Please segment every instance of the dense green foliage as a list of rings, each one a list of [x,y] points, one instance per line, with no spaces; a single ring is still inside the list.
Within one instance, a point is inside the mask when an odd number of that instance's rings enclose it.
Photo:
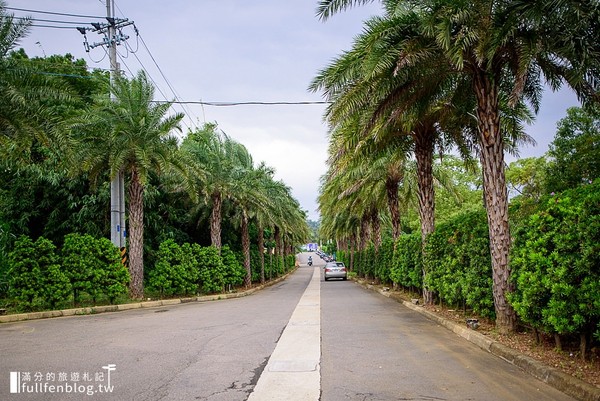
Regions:
[[[400,286],[411,290],[422,288],[422,255],[421,248],[422,246],[420,233],[403,235],[396,242],[394,253],[389,275],[391,281]]]
[[[596,105],[586,109],[574,107],[567,109],[567,116],[559,121],[555,137],[549,148],[548,154],[550,161],[546,172],[546,193],[557,192],[576,187],[584,183],[588,184],[600,176],[600,106]]]
[[[458,215],[437,226],[436,230],[428,238],[423,260],[421,238],[420,234],[407,234],[400,236],[393,248],[393,242],[387,239],[377,253],[371,244],[366,250],[355,253],[354,269],[358,275],[373,278],[380,282],[391,283],[411,291],[423,289],[423,262],[428,263],[431,272],[427,277],[429,287],[441,303],[467,308],[482,316],[493,317],[494,311],[492,292],[491,269],[486,217],[483,211],[479,210]],[[340,255],[345,262],[349,263],[348,253],[344,252]]]
[[[220,252],[213,246],[203,247],[197,244],[186,243],[179,245],[173,240],[167,240],[160,245],[155,266],[149,273],[148,284],[151,291],[155,291],[161,296],[176,296],[195,295],[199,293],[208,294],[232,291],[242,285],[246,273],[241,261],[241,253],[232,251],[228,245],[222,247]],[[275,270],[272,266],[272,259],[267,254],[265,270],[268,279],[275,278],[288,271],[295,264],[295,256],[287,256],[287,265],[285,269]],[[260,265],[258,255],[254,249],[251,264],[254,282],[260,281]]]
[[[538,209],[519,230],[516,234],[512,258],[513,276],[516,286],[516,290],[512,297],[512,302],[523,321],[543,331],[562,334],[582,333],[588,335],[594,330],[600,330],[600,180],[594,183],[548,197],[540,205]]]
[[[49,307],[53,308],[61,301],[65,300],[71,292],[71,286],[68,276],[61,269],[55,245],[47,239],[41,237],[34,241],[28,237],[22,235],[16,242],[14,248],[8,256],[9,270],[9,296],[19,301],[21,306],[28,309]]]
[[[226,244],[221,250],[221,256],[224,268],[223,271],[223,282],[225,290],[229,291],[243,284],[245,274],[246,274],[244,267],[239,261],[234,252]],[[253,270],[258,270],[258,264],[255,264],[256,268]],[[259,281],[259,279],[255,281]]]
[[[225,276],[224,278],[225,266],[219,254],[219,250],[213,246],[199,248],[198,253],[197,253],[199,273],[199,283],[201,291],[206,294],[221,292],[224,290]]]
[[[394,265],[393,264],[394,256],[394,241],[390,238],[386,238],[382,243],[379,249],[376,253],[376,258],[374,266],[374,275],[382,282],[390,282],[391,271],[390,266]]]
[[[149,274],[148,284],[151,290],[157,291],[162,296],[185,295],[193,295],[197,293],[198,287],[197,283],[199,274],[196,256],[197,246],[193,246],[187,243],[181,246],[177,244],[174,240],[167,240],[160,244],[156,264]]]
[[[462,305],[473,309],[475,313],[490,317],[494,315],[494,308],[492,294],[491,265],[489,250],[488,228],[485,213],[479,211],[464,214],[452,220],[437,226],[435,232],[428,237],[424,254],[431,272],[428,276],[429,285],[443,302],[453,305]]]
[[[16,310],[35,310],[101,302],[113,303],[127,292],[129,273],[122,263],[119,250],[106,238],[97,239],[89,235],[69,234],[64,239],[62,247],[58,249],[50,240],[41,237],[34,241],[28,236],[20,237],[4,262],[6,266],[4,295],[14,302]],[[160,243],[154,267],[150,270],[147,282],[150,291],[162,297],[181,296],[190,296],[234,291],[242,285],[246,272],[241,263],[241,253],[232,251],[227,245],[220,250],[212,246],[203,247],[197,244],[184,243],[180,245],[171,239]],[[291,255],[286,256],[284,265],[282,259],[266,256],[267,279],[273,279],[289,271],[295,264],[295,257]],[[261,272],[257,257],[252,264],[252,272]],[[256,281],[261,279],[255,273]]]
[[[112,305],[118,296],[127,293],[127,286],[129,279],[129,273],[122,263],[119,250],[106,238],[97,239],[89,235],[69,234],[65,238],[60,254],[60,262],[62,269],[70,280],[74,305],[79,303],[81,293],[87,293],[95,303],[100,295],[104,295]]]
[[[96,239],[88,235],[69,234],[65,238],[60,252],[50,240],[40,237],[35,241],[24,235],[16,241],[14,248],[8,256],[9,286],[8,296],[20,302],[19,308],[34,309],[52,308],[70,303],[79,304],[85,293],[94,303],[102,297],[110,303],[114,302],[119,296],[126,293],[129,274],[121,262],[119,250],[106,238]]]

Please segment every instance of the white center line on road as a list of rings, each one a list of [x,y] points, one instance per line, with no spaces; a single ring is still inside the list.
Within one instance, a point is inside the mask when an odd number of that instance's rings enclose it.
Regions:
[[[320,269],[315,265],[313,275],[309,284],[299,301],[266,366],[248,400],[249,401],[307,401],[318,400],[320,395]]]

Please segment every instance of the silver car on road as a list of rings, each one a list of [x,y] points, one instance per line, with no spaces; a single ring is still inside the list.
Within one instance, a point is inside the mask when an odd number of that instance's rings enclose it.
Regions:
[[[329,262],[325,265],[324,272],[324,276],[325,282],[331,278],[340,278],[347,281],[347,271],[345,266],[343,262],[333,261]]]

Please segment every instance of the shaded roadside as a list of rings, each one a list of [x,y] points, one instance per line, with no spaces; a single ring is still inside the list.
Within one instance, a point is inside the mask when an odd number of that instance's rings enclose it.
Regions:
[[[500,343],[490,337],[452,321],[402,297],[400,293],[391,291],[386,287],[371,284],[362,279],[353,278],[355,282],[364,287],[392,299],[421,314],[483,349],[520,368],[527,373],[562,392],[582,401],[600,401],[600,388],[563,372],[555,368],[547,366],[540,362]]]

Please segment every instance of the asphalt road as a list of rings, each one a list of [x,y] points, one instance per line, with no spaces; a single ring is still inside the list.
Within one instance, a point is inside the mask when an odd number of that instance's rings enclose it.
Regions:
[[[302,265],[296,272],[284,281],[248,297],[204,303],[193,303],[159,308],[4,324],[0,325],[0,400],[204,400],[208,401],[246,400],[254,387],[312,276],[313,269]],[[320,281],[321,326],[321,401],[362,400],[572,400],[566,396],[394,301],[366,290],[350,281]],[[9,394],[11,372],[20,372],[20,377],[13,377],[13,383],[19,381],[21,391],[38,390],[46,392]],[[51,394],[35,383],[59,386],[71,385],[71,392]],[[106,393],[106,389],[109,364],[116,365],[111,374],[112,393]],[[306,261],[307,253],[300,256],[301,264]],[[313,261],[323,263],[313,253]],[[89,385],[92,395],[86,395]]]
[[[573,400],[572,398],[535,379],[494,355],[490,354],[419,314],[389,299],[349,281],[333,281],[321,282],[321,327],[322,341],[321,370],[321,401],[360,400],[412,400],[549,401]]]
[[[192,303],[160,308],[5,324],[0,325],[0,400],[79,400],[83,399],[110,400],[201,400],[211,401],[243,400],[247,398],[278,340],[312,275],[313,269],[302,268],[286,280],[254,295],[242,298],[204,303]],[[33,383],[35,372],[41,372],[45,381],[47,373],[56,373],[54,384],[59,384],[58,373],[80,373],[80,379],[86,371],[92,380],[85,385],[106,385],[107,371],[101,368],[115,363],[117,369],[110,374],[114,391],[110,394],[97,392],[93,397],[81,394],[9,394],[9,372],[30,372]],[[104,381],[95,382],[95,372],[104,373]]]

